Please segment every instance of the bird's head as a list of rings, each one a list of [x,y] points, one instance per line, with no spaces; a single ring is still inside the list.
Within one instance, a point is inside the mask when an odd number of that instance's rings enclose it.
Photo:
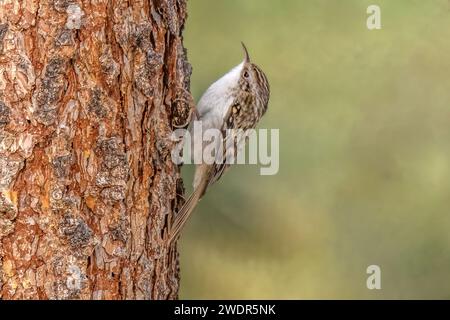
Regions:
[[[244,60],[242,64],[243,66],[241,71],[239,84],[241,88],[249,93],[253,96],[262,104],[267,107],[268,102],[270,94],[270,89],[268,80],[264,72],[255,64],[251,60],[247,49],[245,45],[241,42],[244,52]]]

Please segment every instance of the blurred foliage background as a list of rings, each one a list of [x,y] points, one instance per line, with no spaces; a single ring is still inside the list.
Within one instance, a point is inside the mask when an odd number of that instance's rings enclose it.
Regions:
[[[380,298],[450,298],[450,3],[446,0],[376,0],[316,1],[284,0],[190,0],[185,42],[193,69],[191,85],[196,102],[210,84],[242,60],[241,40],[245,42],[252,58],[267,73],[271,86],[271,99],[268,111],[259,128],[280,128],[280,172],[274,176],[260,176],[258,166],[238,166],[229,171],[199,204],[181,239],[181,298],[239,299]],[[375,2],[382,8],[382,30],[370,31],[366,28],[367,7]],[[382,290],[368,290],[366,268],[372,264],[380,265],[382,272]],[[184,166],[186,186],[192,181],[192,167]]]

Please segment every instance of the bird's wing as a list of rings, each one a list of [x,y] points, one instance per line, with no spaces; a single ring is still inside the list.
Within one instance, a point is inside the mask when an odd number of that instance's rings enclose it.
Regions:
[[[246,151],[241,149],[245,146],[246,136],[245,130],[250,129],[255,127],[256,123],[249,127],[242,127],[241,123],[235,118],[239,115],[233,113],[233,109],[242,110],[244,106],[239,106],[239,101],[235,101],[228,110],[224,118],[222,129],[222,136],[224,137],[223,144],[223,149],[222,161],[214,164],[214,169],[208,184],[210,186],[220,179],[223,174],[237,158],[239,152],[244,152]],[[233,129],[229,132],[227,132],[228,129]],[[225,161],[228,159],[232,161],[229,162]],[[242,128],[242,131],[238,130]]]
[[[232,105],[228,110],[224,118],[222,127],[221,132],[224,138],[222,142],[223,146],[222,151],[223,149],[222,161],[218,163],[215,163],[211,165],[213,168],[210,174],[208,182],[208,187],[210,186],[220,179],[224,172],[229,168],[230,164],[226,162],[227,156],[231,155],[230,154],[230,149],[228,146],[232,143],[231,138],[227,133],[227,129],[232,129],[230,120],[232,112]]]

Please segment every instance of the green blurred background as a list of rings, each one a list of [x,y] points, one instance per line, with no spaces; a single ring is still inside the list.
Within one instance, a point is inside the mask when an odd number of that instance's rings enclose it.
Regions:
[[[377,0],[315,1],[285,0],[190,0],[185,38],[189,59],[193,66],[192,91],[196,101],[208,86],[242,59],[241,40],[245,42],[252,58],[267,73],[271,86],[271,99],[268,111],[259,128],[280,128],[280,172],[274,176],[260,176],[258,166],[238,166],[227,172],[200,203],[181,239],[181,298],[239,299],[380,298],[450,298],[450,3],[446,0]],[[382,30],[370,31],[366,28],[366,9],[371,3],[381,6]],[[382,273],[382,290],[368,290],[366,268],[372,264],[380,265]],[[187,186],[192,178],[192,168],[184,167]]]

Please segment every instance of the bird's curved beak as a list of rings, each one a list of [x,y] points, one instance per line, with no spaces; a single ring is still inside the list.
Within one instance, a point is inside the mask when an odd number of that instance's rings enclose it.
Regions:
[[[241,43],[244,50],[245,56],[245,62],[248,62],[246,63],[250,62],[250,58],[248,52],[248,51],[244,43],[242,41]]]

